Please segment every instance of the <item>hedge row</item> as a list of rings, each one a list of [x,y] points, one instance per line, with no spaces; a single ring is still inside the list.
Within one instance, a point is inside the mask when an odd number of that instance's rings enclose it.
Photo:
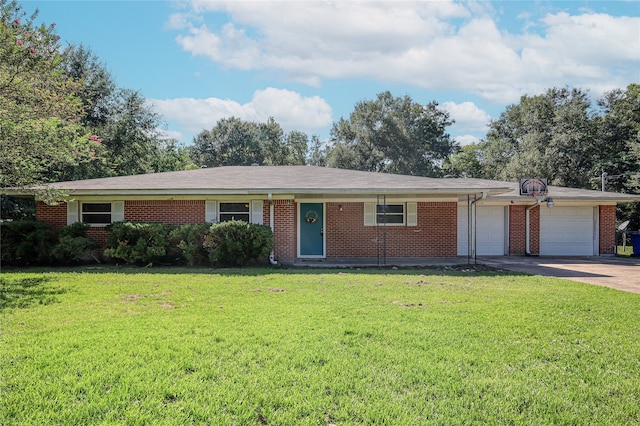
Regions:
[[[82,223],[76,223],[66,227],[57,232],[52,226],[46,223],[33,221],[12,221],[0,223],[0,240],[1,260],[3,265],[21,266],[40,265],[69,264],[90,258],[91,252],[99,246],[85,236],[89,225]]]
[[[270,227],[239,221],[231,221],[214,224],[209,223],[176,226],[154,223],[132,222],[119,222],[108,225],[107,247],[102,254],[108,260],[121,260],[127,263],[140,265],[161,264],[213,265],[221,267],[234,266],[244,266],[251,262],[268,256],[273,248],[273,236]],[[7,265],[66,264],[90,259],[97,246],[85,236],[88,226],[79,222],[56,232],[50,225],[40,222],[15,221],[1,223],[2,247],[2,262]]]

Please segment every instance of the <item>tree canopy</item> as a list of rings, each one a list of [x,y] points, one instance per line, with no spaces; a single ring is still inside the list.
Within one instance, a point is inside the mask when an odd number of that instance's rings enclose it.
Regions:
[[[579,89],[553,88],[540,95],[521,97],[520,102],[508,106],[499,118],[490,123],[490,128],[485,140],[478,144],[463,147],[461,151],[449,158],[445,167],[448,173],[462,177],[475,177],[514,181],[524,177],[540,177],[549,178],[549,184],[588,189],[601,189],[601,174],[606,173],[608,177],[605,182],[605,190],[636,193],[640,193],[640,84],[631,84],[625,90],[617,89],[607,93],[594,105],[587,92]],[[640,226],[640,205],[620,206],[620,218],[632,219],[634,228]]]
[[[327,164],[333,167],[360,170],[426,176],[438,176],[442,174],[441,166],[445,159],[457,150],[457,144],[445,130],[453,123],[447,112],[439,108],[435,101],[423,106],[413,101],[409,96],[395,97],[389,92],[384,92],[377,95],[376,100],[358,102],[347,120],[342,118],[332,126],[331,135],[333,144],[327,157]]]
[[[220,119],[211,130],[203,130],[194,139],[194,143],[189,150],[191,160],[196,164],[209,167],[239,165],[301,165],[305,164],[308,142],[308,137],[305,133],[298,131],[292,131],[286,135],[279,124],[271,118],[266,123],[259,123],[247,121],[234,117]]]
[[[55,32],[55,24],[35,26],[36,13],[28,17],[16,1],[0,0],[0,187],[33,187],[49,181],[52,168],[59,169],[93,161],[100,149],[99,140],[82,125],[82,103],[79,96],[80,85],[61,71],[62,57],[59,52],[58,37]],[[44,187],[39,192],[41,196],[46,197],[46,191]]]

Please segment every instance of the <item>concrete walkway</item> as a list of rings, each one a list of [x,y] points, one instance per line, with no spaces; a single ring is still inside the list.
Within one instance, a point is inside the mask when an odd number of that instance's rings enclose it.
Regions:
[[[624,291],[640,294],[640,258],[604,257],[570,257],[506,256],[504,257],[478,257],[477,262],[484,265],[496,268],[538,275],[555,277],[608,287]]]

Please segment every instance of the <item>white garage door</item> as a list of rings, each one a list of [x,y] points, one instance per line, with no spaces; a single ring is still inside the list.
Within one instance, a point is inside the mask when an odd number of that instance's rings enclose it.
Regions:
[[[500,206],[478,206],[476,213],[476,254],[479,256],[486,255],[501,256],[505,254],[505,224],[504,207]],[[460,205],[458,208],[458,256],[466,256],[468,249],[468,214],[467,205]]]
[[[540,218],[540,255],[549,255],[591,256],[594,255],[594,218],[593,207],[559,207],[547,208],[541,207]]]

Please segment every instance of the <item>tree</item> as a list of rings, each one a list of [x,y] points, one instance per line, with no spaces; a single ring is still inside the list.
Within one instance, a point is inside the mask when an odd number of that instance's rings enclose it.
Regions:
[[[286,144],[288,149],[288,153],[286,159],[286,164],[291,165],[302,165],[306,164],[306,158],[309,145],[309,140],[307,134],[301,131],[294,130],[288,133],[286,137]]]
[[[640,193],[640,84],[630,84],[625,91],[619,89],[606,93],[598,103],[602,110],[602,114],[598,119],[598,139],[602,142],[599,151],[599,155],[593,166],[593,175],[598,176],[603,172],[607,173],[610,178],[605,181],[606,190],[634,193]],[[618,217],[624,220],[631,220],[630,229],[640,229],[640,203],[618,206]],[[597,179],[598,185],[601,180]]]
[[[483,154],[484,146],[481,144],[469,144],[471,145],[462,146],[459,151],[449,157],[443,166],[443,170],[446,174],[454,177],[469,178],[484,178],[485,176],[483,165]]]
[[[308,145],[308,138],[305,133],[298,131],[293,131],[285,135],[280,125],[272,117],[265,123],[260,123],[245,121],[235,117],[220,119],[211,130],[203,130],[194,139],[194,143],[190,150],[190,157],[193,162],[200,165],[209,167],[258,164],[263,165],[289,165],[304,164]]]
[[[606,93],[598,103],[602,110],[602,114],[598,119],[598,139],[602,141],[598,158],[594,165],[594,175],[605,171],[611,176],[617,176],[608,183],[608,188],[616,191],[635,192],[640,193],[640,84],[630,84],[625,91],[619,89]]]
[[[355,107],[348,120],[342,118],[334,124],[331,130],[333,145],[327,159],[327,164],[333,167],[370,171],[426,176],[441,176],[441,167],[444,160],[455,151],[457,145],[444,130],[453,123],[446,111],[439,108],[435,101],[425,105],[414,102],[409,96],[395,97],[388,91],[377,95],[376,100],[359,102]]]
[[[90,139],[91,134],[81,124],[82,104],[78,94],[80,89],[78,84],[61,72],[60,66],[62,58],[59,52],[58,37],[55,33],[55,24],[35,26],[34,22],[37,16],[37,12],[28,17],[16,1],[0,0],[0,187],[38,187],[38,196],[52,200],[55,195],[40,184],[50,181],[50,172],[53,167],[62,168],[92,161],[100,147],[96,136]]]
[[[591,105],[587,93],[578,89],[553,89],[548,90],[545,94],[531,97],[526,95],[521,97],[520,103],[508,106],[498,119],[492,122],[487,137],[483,156],[485,173],[490,178],[506,180],[516,180],[523,177],[536,176],[548,178],[550,184],[573,187],[588,187],[593,162],[598,153],[591,111]]]
[[[114,108],[114,99],[116,92],[116,85],[112,76],[104,64],[100,62],[91,50],[81,45],[70,45],[64,50],[62,66],[66,75],[82,86],[79,93],[83,106],[84,114],[82,122],[90,128],[97,129],[105,127]]]
[[[309,153],[307,158],[306,163],[310,165],[315,166],[325,167],[327,162],[328,148],[322,143],[317,135],[313,135],[311,139],[311,143],[309,147]]]
[[[238,118],[232,117],[219,120],[213,130],[204,130],[197,135],[190,150],[190,157],[193,162],[201,166],[214,167],[221,166],[263,164],[263,155],[259,143],[257,126],[253,123],[244,121]]]
[[[81,122],[94,133],[100,135],[103,149],[94,162],[64,169],[56,175],[58,180],[70,180],[147,173],[172,167],[179,170],[187,166],[188,161],[175,161],[182,156],[175,142],[164,138],[160,130],[164,124],[161,116],[155,112],[139,92],[117,87],[109,71],[88,48],[81,46],[68,46],[64,53],[63,69],[66,74],[81,86],[80,94],[84,114]]]

